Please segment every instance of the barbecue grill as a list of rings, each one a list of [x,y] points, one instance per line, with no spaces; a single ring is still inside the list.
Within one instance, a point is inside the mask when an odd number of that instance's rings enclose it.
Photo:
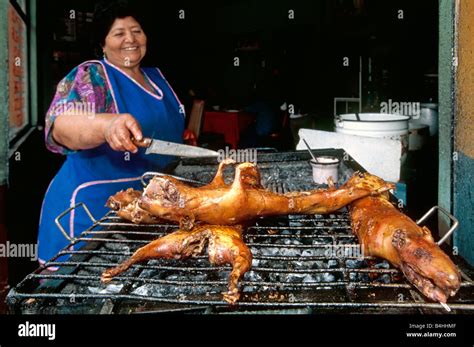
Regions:
[[[448,313],[441,304],[427,301],[414,287],[405,280],[403,274],[384,260],[359,254],[357,239],[352,235],[349,215],[345,210],[327,215],[288,216],[261,218],[245,228],[244,240],[253,253],[253,264],[240,283],[242,295],[236,306],[232,306],[223,301],[221,293],[226,291],[230,266],[211,266],[205,254],[184,261],[159,259],[136,265],[107,284],[102,284],[99,279],[103,271],[119,264],[141,246],[176,229],[176,224],[135,225],[121,219],[112,211],[98,220],[94,219],[82,202],[67,211],[57,220],[60,226],[63,217],[75,209],[85,209],[91,217],[91,226],[48,262],[28,276],[9,292],[6,300],[12,313],[75,313],[108,314],[172,312],[205,313],[312,313],[316,312],[347,313]],[[264,186],[276,192],[282,192],[314,189],[308,152],[258,153],[257,160]],[[474,285],[471,268],[460,258],[448,253],[462,271],[462,284],[458,294],[447,302],[451,313],[474,313]],[[175,170],[175,174],[192,184],[210,182],[216,170],[216,159],[184,159]],[[337,156],[341,162],[339,184],[345,182],[355,170],[364,171],[353,159],[340,149],[314,150],[316,155]],[[233,167],[225,170],[226,182],[233,179]],[[46,267],[58,267],[56,272],[45,272]],[[64,237],[70,237],[63,228]]]

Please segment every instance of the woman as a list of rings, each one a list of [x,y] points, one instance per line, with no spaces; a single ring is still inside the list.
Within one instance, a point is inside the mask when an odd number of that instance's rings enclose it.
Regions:
[[[131,141],[132,137],[139,140],[146,136],[181,143],[184,127],[184,116],[180,102],[158,68],[141,68],[140,63],[146,54],[147,38],[136,16],[128,9],[122,6],[113,6],[94,19],[98,26],[95,31],[105,58],[99,61],[88,61],[76,67],[59,83],[56,94],[47,114],[45,132],[47,146],[51,151],[68,155],[66,161],[50,184],[44,199],[41,214],[38,240],[40,261],[48,260],[68,243],[59,232],[54,220],[60,213],[80,202],[84,202],[97,219],[108,211],[104,205],[108,197],[118,191],[129,187],[140,188],[140,176],[147,170],[165,170],[174,158],[165,156],[145,155],[143,148],[137,148]],[[93,224],[81,208],[68,214],[62,221],[71,236],[76,236]]]

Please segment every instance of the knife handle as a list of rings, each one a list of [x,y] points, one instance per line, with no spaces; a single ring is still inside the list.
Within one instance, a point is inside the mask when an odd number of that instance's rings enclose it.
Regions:
[[[150,138],[143,138],[140,140],[138,140],[133,137],[131,137],[131,139],[132,143],[138,147],[147,148],[151,145],[152,141],[152,139]]]

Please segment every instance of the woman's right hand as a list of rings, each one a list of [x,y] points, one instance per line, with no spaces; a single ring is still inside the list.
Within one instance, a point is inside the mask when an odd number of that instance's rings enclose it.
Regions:
[[[126,113],[116,115],[106,122],[104,130],[104,136],[106,141],[114,151],[129,151],[133,153],[137,153],[138,149],[132,142],[131,139],[133,137],[139,141],[143,138],[141,128],[137,120],[130,114]]]

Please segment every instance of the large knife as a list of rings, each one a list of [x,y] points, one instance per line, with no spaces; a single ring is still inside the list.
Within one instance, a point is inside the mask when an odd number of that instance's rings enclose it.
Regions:
[[[143,138],[142,140],[138,140],[132,137],[132,142],[139,147],[146,148],[145,154],[157,154],[177,156],[186,157],[216,157],[220,155],[218,152],[211,150],[199,147],[170,142],[149,138]]]

